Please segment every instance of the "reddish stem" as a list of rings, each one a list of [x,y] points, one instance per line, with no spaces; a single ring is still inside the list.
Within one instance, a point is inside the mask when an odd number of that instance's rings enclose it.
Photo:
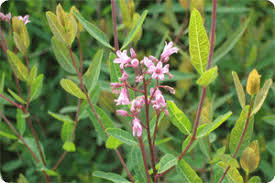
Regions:
[[[1,96],[2,98],[10,103],[16,107],[20,109],[22,109],[22,105],[20,105],[11,100],[2,94],[0,94],[0,98]]]
[[[119,45],[118,40],[117,29],[116,18],[115,5],[115,1],[113,0],[111,0],[112,10],[112,17],[113,25],[114,39],[114,43],[116,52],[118,49],[119,51]]]
[[[157,131],[159,118],[160,114],[158,113],[157,112],[156,122],[155,123],[155,127],[153,135],[153,146],[155,146],[155,142],[156,134]]]
[[[151,183],[151,178],[150,178],[148,166],[146,160],[146,152],[145,151],[143,142],[141,137],[138,137],[138,139],[140,147],[142,154],[143,162],[145,167],[145,171],[147,178],[148,182]]]

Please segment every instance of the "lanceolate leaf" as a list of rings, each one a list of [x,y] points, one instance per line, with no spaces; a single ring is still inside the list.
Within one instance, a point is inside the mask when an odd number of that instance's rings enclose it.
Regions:
[[[114,173],[99,171],[95,171],[93,174],[93,176],[105,179],[111,181],[115,183],[130,183],[130,182],[126,180],[126,179],[119,175]]]
[[[177,107],[175,103],[171,101],[167,101],[167,105],[169,114],[169,118],[171,119],[172,124],[178,128],[181,132],[187,135],[191,133],[191,124],[189,120],[183,112]]]
[[[199,138],[209,134],[217,128],[232,115],[232,112],[230,111],[223,115],[221,115],[213,122],[206,125],[203,129],[198,132],[196,138]]]
[[[242,108],[244,108],[246,104],[245,104],[246,102],[244,90],[242,86],[238,76],[236,72],[233,71],[232,74],[235,86],[237,93],[238,99],[240,103]]]
[[[145,172],[145,168],[143,163],[142,154],[140,148],[136,146],[133,146],[130,153],[130,162],[132,166],[136,176],[137,182],[143,183],[147,182],[147,180]]]
[[[225,177],[223,181],[223,183],[243,183],[243,179],[239,172],[236,168],[230,167],[230,168]],[[222,161],[218,163],[214,166],[214,181],[212,182],[218,182],[222,176],[224,172],[228,165]]]
[[[51,30],[54,36],[61,42],[66,43],[65,35],[65,31],[63,27],[58,23],[56,15],[49,11],[47,11],[46,14],[47,19]]]
[[[17,109],[16,118],[16,126],[20,134],[23,136],[24,133],[26,128],[26,121],[24,117],[24,114],[21,109]]]
[[[212,68],[203,73],[202,74],[198,80],[196,82],[198,85],[206,87],[207,86],[210,84],[217,78],[218,74],[218,70],[217,66],[216,66]]]
[[[7,52],[8,56],[8,60],[11,66],[11,67],[18,79],[25,81],[27,81],[28,77],[28,72],[27,68],[17,56],[17,55],[12,52],[13,51],[8,50]]]
[[[8,89],[8,91],[12,96],[12,97],[22,104],[26,104],[26,101],[23,100],[25,99],[23,99],[14,92],[12,90]]]
[[[64,122],[68,122],[73,123],[73,120],[69,117],[71,116],[65,115],[57,114],[50,111],[48,111],[48,114],[54,118],[60,121]]]
[[[97,27],[93,24],[83,18],[81,15],[74,11],[74,13],[79,22],[83,25],[84,29],[93,37],[102,44],[106,47],[113,49],[114,49],[109,43],[109,41],[106,35]]]
[[[63,89],[72,95],[78,98],[82,99],[86,99],[86,96],[85,95],[77,85],[72,81],[68,79],[62,79],[60,82],[61,85]]]
[[[242,23],[237,31],[229,37],[225,43],[223,43],[223,45],[215,51],[212,62],[212,65],[214,65],[230,51],[238,41],[241,37],[245,31],[250,21],[249,17],[244,23]]]
[[[70,141],[71,135],[72,137],[72,132],[74,127],[74,123],[68,121],[64,121],[63,126],[62,124],[61,134],[61,138],[63,142]]]
[[[249,106],[246,106],[241,113],[240,116],[231,132],[230,136],[230,140],[229,147],[231,154],[234,154],[239,142],[245,126],[245,123],[246,121],[249,108]],[[237,156],[239,156],[241,154],[245,147],[246,147],[250,144],[250,140],[252,136],[253,132],[254,121],[253,117],[251,117],[245,134],[239,150]]]
[[[125,144],[129,145],[133,146],[131,145],[136,145],[138,144],[135,139],[132,135],[132,134],[127,131],[117,128],[110,128],[106,129],[106,132],[111,136],[116,137],[114,138],[118,139]]]
[[[31,94],[30,101],[32,101],[39,97],[40,94],[42,90],[43,84],[43,78],[44,78],[43,74],[40,74],[34,81],[31,86]]]
[[[109,59],[110,75],[110,79],[112,83],[120,82],[119,81],[120,76],[121,78],[121,73],[120,71],[119,64],[116,64],[113,62],[116,57],[117,56],[113,53],[111,51],[109,55]]]
[[[160,159],[158,172],[159,174],[163,172],[176,165],[177,165],[178,160],[177,159],[174,155],[170,154],[167,154],[165,155]]]
[[[128,45],[132,42],[136,35],[139,31],[140,30],[145,19],[148,12],[146,9],[142,14],[140,18],[138,20],[136,24],[132,29],[125,39],[122,47],[121,50],[125,49]]]
[[[263,104],[270,88],[272,84],[272,79],[267,80],[264,84],[264,85],[259,91],[256,96],[254,104],[254,109],[253,107],[252,115],[256,114],[259,111]]]
[[[88,69],[84,75],[83,78],[85,85],[88,90],[88,93],[90,93],[94,88],[96,84],[99,77],[100,73],[101,64],[103,56],[103,51],[102,49],[98,51],[97,52],[92,61]]]
[[[208,58],[209,48],[209,41],[204,27],[203,24],[202,18],[198,10],[194,9],[192,10],[191,17],[189,27],[189,50],[191,57],[191,61],[193,65],[199,73],[200,74],[201,74],[206,70],[206,66]]]
[[[74,68],[72,60],[69,52],[67,47],[66,47],[65,43],[63,43],[58,40],[54,37],[52,37],[51,41],[51,45],[58,63],[64,70],[72,74],[75,74],[76,72],[75,68]],[[77,58],[75,55],[74,57],[77,64],[78,62]]]
[[[187,183],[194,183],[194,182],[198,183],[202,183],[202,181],[198,175],[196,173],[191,167],[191,166],[182,159],[178,164],[176,168],[179,175],[181,175],[182,179],[182,182]]]

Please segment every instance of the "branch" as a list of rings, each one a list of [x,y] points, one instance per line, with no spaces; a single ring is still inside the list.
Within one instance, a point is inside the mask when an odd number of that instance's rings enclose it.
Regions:
[[[117,28],[116,19],[115,4],[114,0],[111,0],[112,10],[112,17],[113,25],[114,41],[115,49],[116,51],[119,50],[119,45],[118,41]]]

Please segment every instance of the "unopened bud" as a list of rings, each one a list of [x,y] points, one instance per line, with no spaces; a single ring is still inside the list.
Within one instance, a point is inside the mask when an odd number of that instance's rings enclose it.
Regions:
[[[130,48],[130,53],[132,58],[136,58],[136,53],[133,48]]]
[[[117,110],[116,112],[117,114],[125,117],[128,116],[128,112],[124,110]]]
[[[163,88],[169,91],[171,94],[175,94],[175,89],[169,86],[164,86],[161,88]]]
[[[254,95],[255,94],[259,91],[260,87],[260,82],[261,74],[260,76],[256,69],[253,69],[250,73],[248,77],[246,89],[248,94],[250,95]]]

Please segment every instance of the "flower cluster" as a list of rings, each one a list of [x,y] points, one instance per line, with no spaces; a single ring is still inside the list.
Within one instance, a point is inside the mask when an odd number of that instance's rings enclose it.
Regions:
[[[130,108],[129,112],[122,110],[117,110],[117,114],[124,116],[130,116],[133,118],[132,122],[133,132],[133,136],[138,136],[139,138],[142,134],[142,123],[138,116],[145,104],[146,105],[151,105],[158,115],[159,114],[164,111],[167,115],[168,113],[166,106],[166,101],[160,89],[161,88],[165,89],[174,95],[175,91],[172,87],[167,86],[159,85],[159,80],[164,80],[165,76],[173,77],[169,70],[169,64],[165,64],[168,62],[170,55],[178,52],[178,48],[174,47],[172,42],[168,43],[170,44],[165,43],[164,49],[159,60],[153,56],[145,57],[141,60],[138,59],[135,51],[131,48],[129,57],[126,50],[122,51],[119,50],[116,52],[117,58],[114,59],[114,63],[119,64],[122,75],[119,79],[121,83],[111,83],[112,91],[113,93],[118,94],[118,98],[114,100],[117,105],[129,105],[130,103]],[[135,72],[135,82],[132,87],[128,79],[128,74],[126,70],[128,68],[132,68]],[[154,78],[157,82],[156,86],[150,88],[150,95],[147,95],[146,88]],[[133,90],[135,94],[140,93],[143,95],[137,96],[131,100],[129,90]],[[143,83],[143,87],[139,89],[140,83]]]
[[[1,11],[0,14],[0,20],[8,22],[10,22],[11,18],[11,13],[5,14],[4,15]]]

